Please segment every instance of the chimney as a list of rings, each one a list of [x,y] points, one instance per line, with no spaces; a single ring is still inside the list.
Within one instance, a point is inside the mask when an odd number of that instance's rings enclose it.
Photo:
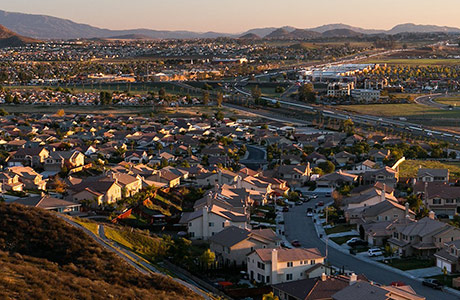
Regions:
[[[352,285],[357,282],[357,275],[354,273],[352,273],[349,278],[349,285]]]
[[[208,210],[208,206],[204,206],[202,209],[202,236],[205,241],[209,236]]]
[[[407,201],[405,204],[405,216],[406,218],[410,217],[409,212],[409,204]]]
[[[278,256],[277,249],[272,249],[271,256],[271,284],[275,284],[278,283],[277,280],[278,274],[277,270],[278,264]]]
[[[221,185],[222,185],[222,172],[219,168],[218,175],[218,184]]]
[[[241,176],[238,176],[237,179],[237,188],[242,188]]]
[[[381,190],[380,201],[383,202],[386,200],[386,194],[384,189]]]
[[[327,277],[325,273],[323,272],[321,275],[321,281],[323,281],[323,282],[327,280]]]
[[[207,206],[211,206],[212,202],[212,192],[208,192],[206,196],[206,204]]]
[[[433,220],[435,219],[435,212],[434,211],[430,211],[428,215],[429,218]]]

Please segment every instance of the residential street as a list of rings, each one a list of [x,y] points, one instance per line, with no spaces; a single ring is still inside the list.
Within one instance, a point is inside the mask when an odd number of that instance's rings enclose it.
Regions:
[[[460,299],[450,294],[436,290],[423,286],[421,282],[377,266],[362,261],[351,255],[343,253],[332,247],[328,247],[328,261],[333,265],[337,267],[344,267],[348,270],[352,270],[358,274],[364,274],[369,279],[379,283],[386,284],[396,281],[402,281],[409,285],[418,293],[424,296],[428,299]],[[285,213],[285,228],[286,238],[290,241],[295,239],[299,240],[302,246],[307,248],[312,247],[317,247],[324,255],[326,252],[326,244],[317,235],[313,221],[311,217],[307,217],[305,212],[308,207],[314,207],[316,201],[311,201],[300,206],[294,206],[289,212]],[[316,200],[330,201],[331,198],[322,198]]]

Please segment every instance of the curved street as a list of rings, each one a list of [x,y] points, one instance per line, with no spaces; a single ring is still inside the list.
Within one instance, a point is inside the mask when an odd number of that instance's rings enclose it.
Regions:
[[[459,299],[458,297],[450,294],[423,286],[421,282],[408,276],[404,276],[398,273],[363,261],[350,254],[346,254],[332,247],[328,247],[327,261],[333,265],[340,268],[345,267],[346,270],[351,270],[358,274],[364,274],[370,280],[383,284],[389,284],[395,281],[402,281],[409,285],[418,293],[426,297],[426,299],[444,299],[442,300]],[[311,201],[300,206],[295,206],[286,213],[284,219],[285,223],[284,227],[286,236],[288,240],[298,240],[302,246],[307,248],[314,247],[318,248],[323,254],[326,254],[326,243],[318,237],[312,218],[307,217],[305,212],[308,207],[314,208],[315,202],[322,200],[325,202],[332,198],[322,198],[315,201]]]

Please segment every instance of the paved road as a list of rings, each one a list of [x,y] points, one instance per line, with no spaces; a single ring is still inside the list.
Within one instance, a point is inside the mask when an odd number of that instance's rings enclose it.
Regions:
[[[419,294],[424,296],[428,299],[444,299],[442,300],[459,299],[459,298],[450,294],[435,290],[424,286],[418,281],[372,264],[366,263],[358,259],[351,255],[345,254],[334,248],[328,246],[328,261],[333,265],[337,267],[345,267],[345,269],[354,271],[359,274],[365,274],[369,279],[382,284],[389,284],[394,281],[402,281],[409,285]],[[285,232],[288,240],[298,239],[303,247],[317,247],[324,255],[326,251],[326,247],[324,241],[318,238],[312,219],[307,217],[305,213],[307,207],[313,207],[315,203],[311,201],[301,206],[295,206],[287,213],[285,213]],[[316,201],[322,200],[324,201],[331,198],[323,198]]]
[[[84,232],[96,241],[97,243],[111,252],[115,253],[115,254],[137,270],[142,273],[146,275],[153,273],[169,277],[178,283],[187,287],[194,292],[199,295],[208,300],[212,300],[212,298],[206,293],[196,286],[197,284],[190,280],[185,281],[181,279],[171,277],[162,273],[152,265],[143,260],[138,256],[130,251],[117,245],[113,243],[106,237],[104,228],[103,224],[98,226],[98,231],[99,237],[92,232],[82,226],[63,216],[56,215],[74,227],[78,228]],[[149,270],[148,271],[140,266],[141,265]]]
[[[455,95],[437,94],[431,94],[433,95],[428,95],[417,97],[414,101],[418,104],[429,106],[434,108],[447,110],[449,109],[449,105],[444,104],[436,102],[436,98],[444,97],[449,96],[453,96]]]

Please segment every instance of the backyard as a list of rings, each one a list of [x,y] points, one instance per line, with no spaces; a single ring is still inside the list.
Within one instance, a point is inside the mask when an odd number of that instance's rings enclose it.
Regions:
[[[449,169],[450,177],[453,178],[460,178],[460,164],[457,162],[444,162],[424,160],[405,160],[400,166],[400,177],[405,178],[416,177],[418,169],[421,167],[423,168],[438,169]]]

